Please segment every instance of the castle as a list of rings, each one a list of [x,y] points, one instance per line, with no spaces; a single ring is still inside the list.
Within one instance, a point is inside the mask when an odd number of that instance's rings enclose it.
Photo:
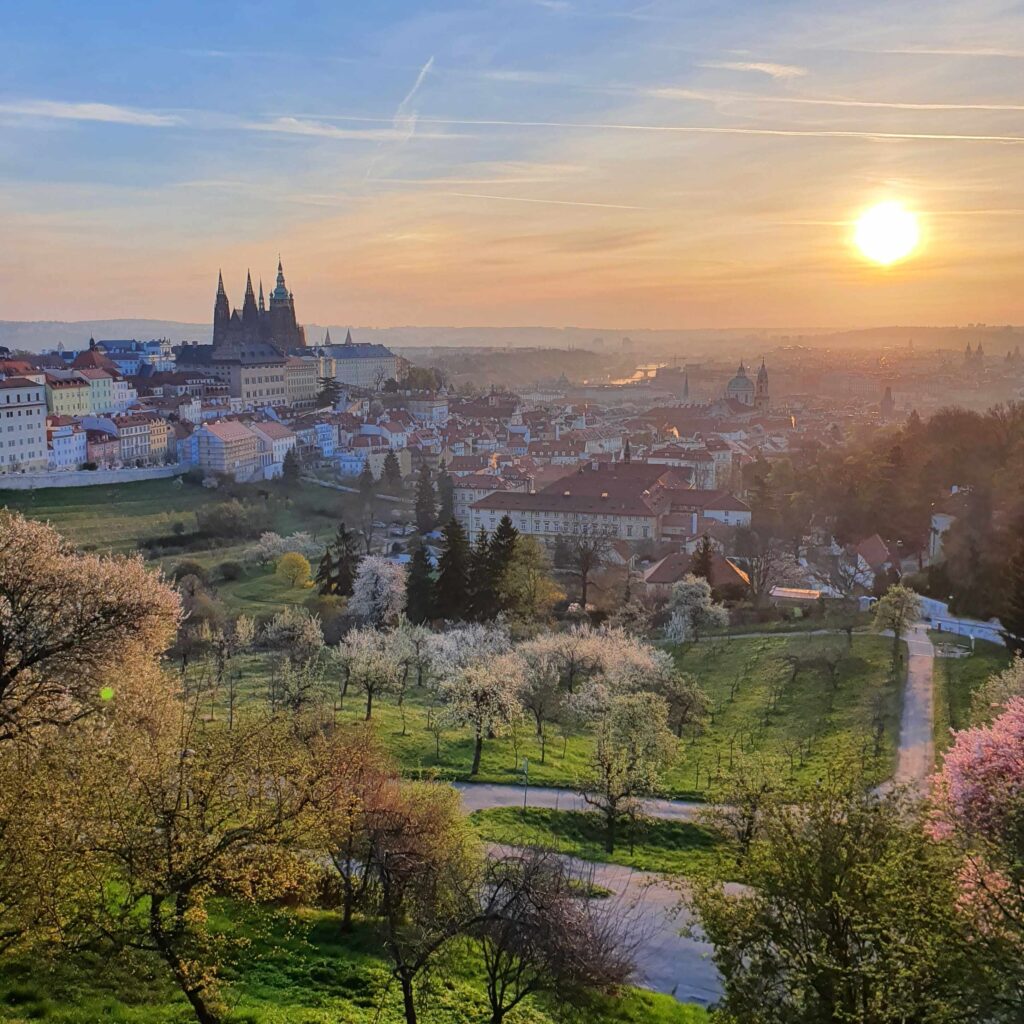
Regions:
[[[254,291],[250,272],[248,276],[242,310],[232,310],[224,287],[223,276],[219,274],[213,321],[213,352],[218,355],[269,345],[283,353],[306,346],[304,330],[297,322],[293,295],[286,286],[282,263],[279,259],[275,290],[271,291],[268,308],[265,302],[262,281],[260,282],[258,301]]]

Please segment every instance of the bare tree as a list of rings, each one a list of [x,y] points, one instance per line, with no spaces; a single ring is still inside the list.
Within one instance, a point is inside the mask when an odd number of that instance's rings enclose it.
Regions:
[[[570,565],[580,577],[581,605],[586,608],[591,574],[601,567],[610,547],[611,535],[607,528],[578,522],[573,528],[569,544]]]

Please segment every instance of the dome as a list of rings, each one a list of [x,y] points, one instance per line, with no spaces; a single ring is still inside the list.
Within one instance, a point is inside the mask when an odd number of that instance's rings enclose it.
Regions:
[[[752,405],[755,389],[754,383],[747,375],[745,365],[741,362],[736,374],[729,382],[726,388],[725,397],[734,399],[746,405]]]

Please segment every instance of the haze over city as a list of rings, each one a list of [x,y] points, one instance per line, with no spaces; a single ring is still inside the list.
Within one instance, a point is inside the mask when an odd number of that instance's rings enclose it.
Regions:
[[[805,0],[770,4],[590,3],[579,0],[487,0],[426,8],[419,4],[37,4],[6,18],[0,84],[3,317],[16,320],[140,317],[208,323],[212,268],[223,266],[232,292],[241,292],[244,267],[269,268],[280,251],[303,288],[303,314],[310,323],[595,326],[613,328],[775,327],[1019,322],[1024,314],[1021,152],[1024,110],[1016,85],[1024,65],[1024,29],[1018,6],[1006,3],[821,5]],[[910,257],[887,267],[867,259],[853,241],[861,212],[883,202],[899,203],[916,217],[921,237]]]

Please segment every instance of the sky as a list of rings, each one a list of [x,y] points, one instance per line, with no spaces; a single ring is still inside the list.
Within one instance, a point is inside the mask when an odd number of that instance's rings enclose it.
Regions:
[[[0,2],[0,319],[45,321],[135,316],[208,322],[219,268],[233,302],[240,305],[247,269],[271,283],[281,254],[301,321],[365,325],[529,325],[655,328],[834,326],[1024,321],[1024,2],[775,0],[469,0],[446,3],[375,0],[131,3],[118,0]],[[866,206],[897,199],[919,215],[924,239],[915,257],[886,269],[863,261],[851,244],[854,219]]]

